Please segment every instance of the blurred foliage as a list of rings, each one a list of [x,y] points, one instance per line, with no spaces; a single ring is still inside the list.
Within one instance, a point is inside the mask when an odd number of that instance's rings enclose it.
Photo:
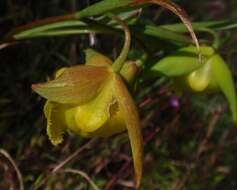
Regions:
[[[237,143],[236,128],[232,127],[230,115],[222,95],[191,96],[185,93],[181,98],[177,98],[172,91],[168,80],[161,78],[161,79],[138,80],[136,96],[143,125],[148,127],[143,129],[145,141],[145,156],[144,163],[145,171],[141,189],[162,190],[170,189],[175,190],[187,189],[194,190],[211,189],[215,190],[224,189],[233,190],[237,188]],[[0,148],[7,150],[16,162],[23,176],[25,189],[93,189],[81,175],[67,174],[64,170],[54,174],[50,173],[53,168],[89,141],[73,135],[66,136],[64,143],[57,147],[53,147],[45,135],[46,121],[42,114],[44,100],[32,93],[31,84],[50,78],[56,70],[66,65],[73,65],[84,62],[83,49],[92,47],[112,58],[116,58],[121,46],[119,36],[99,34],[95,36],[96,43],[91,45],[90,40],[94,39],[92,35],[69,36],[63,37],[54,37],[29,41],[4,49],[0,51],[0,87],[1,91],[0,100]],[[129,161],[129,145],[125,133],[106,140],[97,140],[95,145],[83,150],[64,168],[74,168],[86,173],[97,186],[104,190],[114,176],[118,175],[119,179],[113,189],[127,189],[131,186],[132,164],[128,165],[122,175],[117,172]],[[17,26],[28,23],[34,20],[51,16],[66,14],[85,7],[95,2],[91,0],[78,1],[74,0],[67,1],[59,0],[40,1],[24,0],[1,0],[0,5],[0,35],[4,35]],[[202,21],[232,19],[237,19],[237,0],[177,0],[176,2],[187,11],[193,21]],[[236,62],[237,57],[236,50],[236,44],[237,40],[236,29],[219,32],[221,43],[219,53],[225,58],[233,72],[235,80],[237,71]],[[155,6],[143,9],[139,17],[141,23],[169,24],[179,22],[177,18],[166,11]],[[0,189],[17,189],[19,184],[15,173],[8,160],[0,155]],[[171,44],[151,37],[146,39],[150,43],[151,53],[157,58],[164,53],[158,47],[167,49],[166,53],[172,51],[175,47]],[[136,47],[129,57],[133,58],[140,54],[138,43],[134,42],[133,47]],[[212,36],[201,33],[199,35],[211,40]],[[155,52],[152,47],[152,43],[156,44]],[[180,106],[173,106],[174,101]]]

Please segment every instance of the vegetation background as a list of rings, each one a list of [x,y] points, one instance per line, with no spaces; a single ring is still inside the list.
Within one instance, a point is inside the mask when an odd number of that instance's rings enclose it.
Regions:
[[[90,47],[91,45],[88,35],[80,36],[58,37],[30,41],[7,48],[0,51],[0,149],[8,152],[17,164],[23,177],[25,189],[51,189],[55,190],[86,189],[129,189],[132,184],[132,166],[130,162],[129,146],[126,134],[119,135],[105,140],[88,141],[77,136],[67,135],[63,144],[57,147],[51,145],[46,135],[46,121],[42,113],[44,100],[32,92],[31,84],[51,78],[55,70],[66,65],[73,65],[83,62],[83,49]],[[158,190],[180,190],[184,189],[193,190],[233,190],[237,189],[237,129],[232,127],[230,115],[224,98],[220,95],[193,96],[185,95],[180,99],[176,99],[170,89],[168,81],[157,80],[141,81],[136,93],[137,101],[143,124],[147,126],[143,131],[145,140],[145,171],[141,189]],[[17,26],[28,23],[34,20],[51,16],[62,15],[85,7],[95,2],[91,0],[50,0],[44,1],[22,0],[0,0],[0,36],[2,36]],[[202,21],[232,19],[237,19],[237,0],[178,0],[174,1],[185,9],[193,21]],[[219,51],[228,62],[236,80],[237,36],[235,30],[219,33],[225,40]],[[16,173],[8,159],[0,154],[0,189],[19,189],[19,184]],[[156,25],[180,22],[175,16],[157,6],[152,6],[142,11],[139,19],[158,24]],[[99,34],[95,37],[96,43],[93,47],[111,57],[115,57],[120,48],[117,36]],[[57,171],[58,164],[63,163],[66,158],[73,158]],[[170,102],[176,101],[179,105],[174,108]],[[162,41],[159,46],[163,46]]]

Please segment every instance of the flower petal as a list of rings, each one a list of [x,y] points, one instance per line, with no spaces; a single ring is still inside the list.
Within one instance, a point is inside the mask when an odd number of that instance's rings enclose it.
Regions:
[[[92,49],[87,49],[86,51],[85,49],[86,61],[86,65],[101,66],[110,66],[112,65],[112,61],[107,57],[100,53]]]
[[[123,117],[120,109],[117,102],[110,106],[110,119],[100,128],[94,132],[89,135],[92,137],[101,137],[105,138],[110,136],[116,134],[120,133],[126,130],[127,130],[127,128]]]
[[[103,126],[110,118],[110,107],[114,102],[114,98],[112,92],[112,82],[110,78],[107,83],[96,98],[85,104],[80,106],[78,106],[75,117],[75,120],[77,124],[77,127],[81,129],[81,131],[88,132],[92,132]]]
[[[79,65],[81,66],[76,66],[64,69],[66,70],[58,77],[54,80],[45,83],[39,84],[33,84],[32,87],[35,92],[47,99],[54,102],[65,104],[82,104],[87,102],[96,96],[104,86],[105,82],[111,74],[109,67],[101,67],[103,66],[97,67],[93,66]]]
[[[234,123],[237,123],[237,100],[234,83],[231,72],[224,60],[217,54],[213,56],[212,56],[210,60],[211,64],[213,64],[212,69],[214,79],[219,86],[221,90],[224,94],[226,97],[230,107],[230,109],[232,113],[232,118]]]
[[[118,101],[119,107],[124,118],[127,128],[131,146],[132,150],[134,164],[135,174],[135,179],[136,187],[139,187],[141,179],[142,173],[142,167],[143,151],[143,147],[142,143],[143,141],[142,137],[141,128],[138,112],[134,102],[124,83],[121,78],[117,75],[115,75],[113,89],[113,91],[117,101]]]
[[[190,46],[188,47],[182,48],[177,51],[174,53],[165,57],[160,60],[153,66],[152,66],[150,75],[154,75],[155,76],[159,73],[169,77],[173,77],[185,75],[196,70],[202,66],[202,63],[199,62],[198,55],[199,51],[198,50],[195,46]],[[205,46],[200,46],[200,51],[203,56],[203,61],[206,61],[207,58],[213,54],[214,54],[214,52],[213,48]]]
[[[209,84],[211,79],[210,80],[211,74],[211,65],[208,63],[204,63],[202,67],[193,72],[189,74],[187,79],[192,90],[199,92],[203,91],[204,90],[208,87]]]
[[[66,127],[63,120],[64,116],[63,117],[63,112],[61,109],[59,104],[50,102],[51,101],[47,101],[44,107],[44,113],[47,119],[47,133],[50,140],[53,145],[57,145],[61,143],[63,140],[63,135],[66,130]]]

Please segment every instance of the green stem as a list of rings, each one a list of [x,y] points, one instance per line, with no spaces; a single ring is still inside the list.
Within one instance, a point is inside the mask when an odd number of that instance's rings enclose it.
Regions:
[[[115,60],[112,67],[115,72],[119,73],[125,62],[127,58],[128,53],[130,48],[131,42],[131,36],[130,31],[126,23],[119,18],[110,14],[107,15],[107,16],[117,21],[122,27],[124,31],[125,35],[125,41],[121,52],[117,59]]]
[[[213,30],[209,28],[199,28],[199,31],[204,32],[206,32],[212,35],[213,39],[212,46],[213,48],[218,49],[220,45],[220,39],[217,33],[218,32],[216,32]]]

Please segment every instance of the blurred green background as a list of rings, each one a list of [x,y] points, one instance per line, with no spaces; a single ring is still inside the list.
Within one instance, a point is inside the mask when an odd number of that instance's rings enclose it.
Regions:
[[[146,142],[144,164],[145,170],[141,189],[158,190],[180,190],[184,189],[191,190],[202,190],[206,189],[215,190],[237,190],[237,129],[232,127],[230,115],[224,98],[220,95],[195,96],[185,95],[178,101],[169,88],[169,82],[158,79],[156,80],[140,81],[135,93],[143,123],[146,127],[143,131]],[[87,34],[79,36],[55,37],[44,39],[39,39],[28,41],[0,50],[0,148],[8,152],[16,162],[23,176],[25,189],[67,189],[94,189],[81,175],[69,174],[64,171],[54,174],[50,173],[53,168],[89,141],[73,135],[66,135],[64,143],[57,147],[51,145],[46,135],[46,121],[42,113],[44,100],[31,91],[31,84],[44,81],[52,77],[55,70],[62,67],[77,64],[83,62],[83,49],[91,47],[90,38]],[[122,175],[118,173],[129,160],[129,146],[126,134],[122,134],[105,140],[98,140],[87,149],[82,151],[63,168],[72,168],[82,171],[87,174],[100,189],[104,189],[117,174],[119,179],[114,183],[112,189],[129,189],[132,184],[132,164],[128,165]],[[22,0],[0,0],[0,33],[2,37],[17,26],[28,23],[34,20],[68,13],[88,6],[97,1],[87,0],[52,0],[44,1]],[[237,21],[237,0],[178,0],[174,1],[185,9],[193,21],[223,20],[228,19]],[[219,33],[224,41],[219,51],[228,63],[236,80],[237,40],[236,29]],[[158,24],[167,24],[179,22],[178,18],[163,9],[156,6],[152,6],[141,11],[140,19],[146,22],[152,22]],[[19,189],[19,184],[16,174],[9,161],[0,154],[0,189]],[[95,35],[96,44],[92,47],[112,58],[116,57],[119,48],[117,44],[120,37],[110,35]],[[177,108],[172,107],[170,101],[177,101],[181,105]],[[158,46],[163,47],[162,41]]]

